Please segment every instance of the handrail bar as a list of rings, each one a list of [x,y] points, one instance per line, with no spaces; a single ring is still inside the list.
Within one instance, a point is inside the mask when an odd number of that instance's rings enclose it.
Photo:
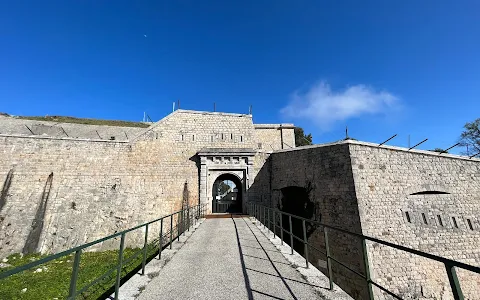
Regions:
[[[441,262],[450,266],[460,267],[460,268],[471,271],[476,273],[480,273],[480,267],[476,267],[471,265],[432,254],[419,251],[419,250],[414,249],[399,245],[389,242],[372,237],[353,232],[333,226],[322,223],[318,221],[310,220],[305,218],[281,211],[277,208],[273,208],[255,203],[256,205],[275,210],[275,211],[298,219],[307,221],[311,223],[331,229],[339,231],[363,239],[378,243],[400,250],[404,251],[421,256],[427,258]]]
[[[2,272],[0,272],[0,280],[34,267],[48,262],[53,260],[70,254],[79,250],[82,250],[89,247],[97,244],[117,237],[145,226],[156,222],[187,210],[185,208],[184,210],[180,210],[156,219],[116,233],[94,241],[74,247],[64,251],[54,254],[48,256],[15,268],[13,269]],[[201,205],[195,205],[195,207]]]

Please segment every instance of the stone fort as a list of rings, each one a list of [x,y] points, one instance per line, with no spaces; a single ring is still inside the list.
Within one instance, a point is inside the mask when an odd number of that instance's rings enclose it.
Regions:
[[[260,203],[347,230],[480,267],[480,160],[461,156],[375,144],[348,139],[333,143],[295,147],[294,124],[254,124],[250,114],[241,114],[178,110],[146,128],[103,126],[29,120],[0,116],[0,217],[0,257],[19,252],[55,253],[146,222],[180,209],[186,205],[208,204],[208,213],[247,212],[249,203]],[[442,264],[377,244],[367,242],[371,278],[406,298],[423,299],[451,299],[448,279]],[[362,243],[354,237],[339,233],[331,236],[332,255],[363,274]],[[341,266],[333,264],[334,281],[355,299],[365,298],[366,283]],[[466,299],[479,299],[480,277],[463,270],[456,270]],[[309,226],[307,239],[322,249],[324,243],[322,230]],[[314,252],[309,255],[313,264],[325,273],[326,257]],[[220,191],[220,182],[230,182],[229,201]],[[103,243],[102,248],[108,249],[110,245]]]

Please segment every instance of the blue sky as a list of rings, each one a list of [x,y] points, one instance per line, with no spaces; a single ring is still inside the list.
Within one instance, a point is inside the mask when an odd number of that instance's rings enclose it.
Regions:
[[[346,125],[352,138],[379,143],[394,134],[399,134],[390,144],[406,146],[410,134],[412,144],[430,138],[420,149],[445,148],[455,143],[465,123],[480,116],[480,1],[299,1],[10,1],[0,0],[0,111],[18,115],[60,115],[141,121],[144,110],[156,121],[172,111],[172,102],[180,99],[182,109],[212,110],[215,101],[218,111],[247,113],[249,105],[253,105],[254,121],[258,123],[292,122],[313,134],[315,143],[329,142],[344,138]]]

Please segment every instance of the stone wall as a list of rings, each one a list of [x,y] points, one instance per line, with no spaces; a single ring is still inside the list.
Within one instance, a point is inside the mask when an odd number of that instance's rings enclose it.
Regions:
[[[101,125],[93,125],[70,123],[30,120],[4,116],[0,116],[0,134],[9,135],[22,135],[29,136],[36,135],[62,138],[66,137],[83,139],[106,140],[127,141],[145,131],[146,128],[109,126]]]
[[[350,149],[355,185],[363,234],[476,266],[480,266],[480,161],[456,156],[426,151],[406,151],[406,149],[393,147],[377,147],[373,144],[350,142]],[[402,297],[409,297],[427,299],[451,299],[450,288],[444,265],[438,263],[373,243],[368,243],[373,278]],[[477,298],[480,290],[480,275],[473,275],[461,270],[457,271],[466,300]]]
[[[278,151],[271,154],[264,166],[259,172],[250,190],[256,194],[255,201],[298,215],[299,207],[296,213],[288,210],[285,201],[296,202],[303,206],[303,199],[292,197],[286,200],[288,188],[295,187],[305,190],[308,194],[307,211],[313,211],[312,219],[330,225],[361,234],[360,222],[350,161],[348,145],[344,144],[307,147]],[[332,255],[358,272],[363,273],[364,269],[361,244],[358,239],[333,231],[329,231],[329,238]],[[366,297],[366,287],[365,282],[354,276],[349,271],[337,264],[333,264],[334,281],[355,299]],[[325,253],[325,245],[323,229],[307,225],[309,233],[308,241],[318,249]],[[310,261],[318,268],[326,273],[326,256],[310,247],[309,252]],[[301,229],[297,236],[302,237],[301,224],[295,224],[295,218],[293,226]],[[303,251],[303,245],[294,242],[297,251]],[[283,220],[283,224],[288,224],[288,218]]]
[[[190,205],[199,204],[199,160],[196,153],[205,148],[255,148],[256,142],[252,117],[247,115],[177,110],[149,128],[136,131],[130,142],[8,134],[0,135],[0,183],[3,183],[0,198],[0,257],[27,249],[51,253],[79,245],[157,218],[182,208],[185,183],[188,191]],[[32,225],[35,219],[43,222],[41,230]],[[0,128],[6,128],[2,123],[6,118],[1,118]],[[261,158],[255,167],[259,169],[262,163]],[[86,129],[90,126],[74,124]],[[132,236],[134,245],[137,238]],[[137,239],[141,242],[141,232]]]
[[[303,204],[302,193],[297,193],[297,199],[286,193],[289,187],[300,187],[307,191],[313,214],[310,218],[317,219],[326,224],[455,260],[476,266],[480,266],[480,160],[427,151],[410,150],[349,140],[337,143],[302,147],[291,150],[280,150],[272,153],[258,173],[252,188],[255,195],[254,201],[282,209],[285,199]],[[451,299],[450,287],[443,264],[373,243],[367,242],[371,276],[373,280],[404,298],[441,299]],[[364,274],[362,246],[359,240],[341,234],[335,235],[329,231],[333,256],[358,272]],[[364,281],[335,262],[333,268],[335,281],[356,300],[367,297]],[[466,299],[476,299],[480,286],[480,275],[470,274],[466,271],[456,269]],[[310,242],[324,252],[323,230],[316,228],[309,238]],[[310,249],[311,262],[324,271],[326,265],[324,256]],[[375,287],[376,299],[389,299]],[[297,251],[303,251],[301,244]]]
[[[257,144],[256,148],[263,151],[273,151],[283,149],[295,148],[294,128],[293,124],[255,124],[255,139]]]

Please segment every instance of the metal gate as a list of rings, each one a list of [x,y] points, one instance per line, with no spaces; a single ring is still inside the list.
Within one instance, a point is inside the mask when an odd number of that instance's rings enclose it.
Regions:
[[[215,182],[213,188],[212,213],[238,213],[242,211],[242,198],[241,189],[237,186],[234,188],[223,193],[220,192],[218,187],[221,182]]]

